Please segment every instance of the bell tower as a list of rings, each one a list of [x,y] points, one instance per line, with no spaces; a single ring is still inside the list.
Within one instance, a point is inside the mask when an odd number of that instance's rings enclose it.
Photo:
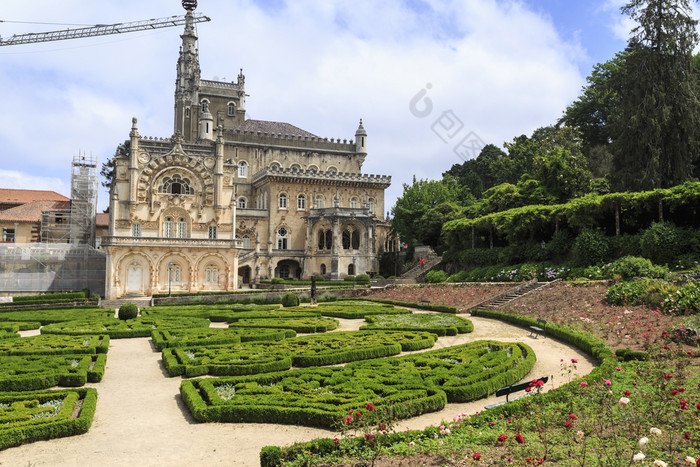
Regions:
[[[201,111],[199,101],[200,71],[197,44],[197,37],[195,33],[193,12],[197,5],[197,0],[183,0],[182,5],[187,11],[185,28],[184,33],[180,36],[182,40],[177,65],[177,73],[175,95],[174,133],[180,133],[186,142],[195,140],[198,135],[198,118]]]

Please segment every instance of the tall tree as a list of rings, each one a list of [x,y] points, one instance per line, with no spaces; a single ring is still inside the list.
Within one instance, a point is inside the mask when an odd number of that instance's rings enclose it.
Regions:
[[[613,181],[615,189],[632,190],[648,189],[672,186],[688,180],[692,175],[693,164],[698,157],[697,130],[699,111],[698,99],[693,89],[692,50],[698,42],[697,21],[692,18],[690,0],[631,0],[620,10],[637,22],[627,49],[628,55],[621,76],[620,118],[613,129],[616,137],[613,147],[614,176]]]

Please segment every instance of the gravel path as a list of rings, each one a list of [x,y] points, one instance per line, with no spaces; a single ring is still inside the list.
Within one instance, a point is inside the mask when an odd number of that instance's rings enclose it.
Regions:
[[[162,367],[160,352],[155,351],[149,338],[113,339],[110,344],[105,375],[102,382],[90,385],[98,389],[98,404],[92,428],[84,435],[33,443],[0,451],[0,466],[118,466],[131,464],[142,466],[177,466],[208,465],[259,466],[259,450],[266,445],[286,445],[319,437],[334,437],[333,433],[326,430],[302,427],[266,424],[238,424],[198,423],[193,420],[179,395],[180,378],[170,378]],[[549,338],[530,338],[525,330],[497,321],[472,317],[476,332],[465,335],[440,338],[434,348],[442,348],[482,339],[492,339],[509,342],[520,341],[530,345],[536,352],[538,359],[532,373],[533,377],[550,376],[546,390],[568,382],[568,376],[562,375],[560,359],[578,358],[577,374],[588,374],[593,368],[593,362],[573,348]],[[490,398],[467,404],[450,404],[442,411],[417,417],[399,424],[397,430],[420,428],[450,420],[460,412],[475,413],[499,399]],[[341,330],[356,330],[363,322],[359,320],[341,320]]]

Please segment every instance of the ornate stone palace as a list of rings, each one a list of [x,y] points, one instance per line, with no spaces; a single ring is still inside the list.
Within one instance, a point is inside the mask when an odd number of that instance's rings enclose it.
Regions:
[[[391,177],[360,173],[367,154],[367,135],[361,121],[352,141],[321,138],[287,123],[245,119],[245,78],[241,71],[235,82],[201,80],[192,12],[188,11],[177,67],[175,98],[174,135],[169,138],[140,137],[135,117],[132,124],[128,154],[115,157],[115,176],[110,193],[109,235],[102,238],[102,248],[107,251],[106,296],[109,300],[128,294],[150,294],[167,292],[228,291],[265,278],[308,278],[319,273],[331,279],[378,270],[378,256],[390,230],[384,217],[384,190],[390,185]]]

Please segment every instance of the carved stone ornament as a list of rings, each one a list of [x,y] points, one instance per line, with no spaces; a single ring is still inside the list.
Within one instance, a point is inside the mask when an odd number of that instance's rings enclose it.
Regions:
[[[138,157],[138,160],[141,165],[145,165],[146,164],[150,161],[150,157],[148,153],[144,152],[141,152]]]
[[[204,165],[209,169],[213,168],[215,164],[215,158],[211,157],[206,157],[204,160]]]

